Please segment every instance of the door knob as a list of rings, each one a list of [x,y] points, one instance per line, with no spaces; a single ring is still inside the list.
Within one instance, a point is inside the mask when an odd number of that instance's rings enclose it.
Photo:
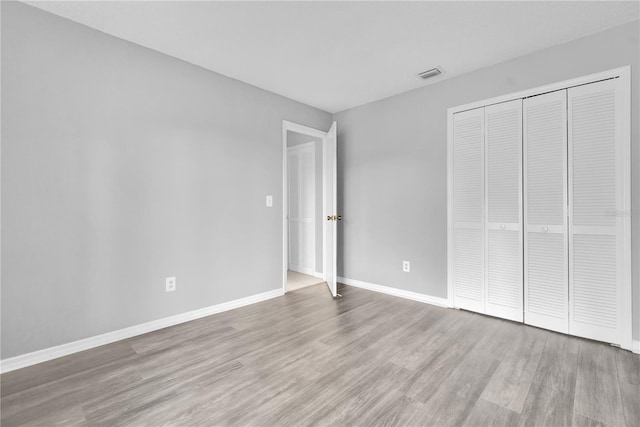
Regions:
[[[338,222],[339,221],[343,219],[342,218],[339,214],[337,217]]]
[[[500,227],[501,230],[505,230],[507,228],[506,224],[501,224]]]
[[[543,229],[544,232],[548,232],[549,231],[549,227],[548,226],[544,226]]]
[[[330,214],[329,216],[328,214],[327,219],[329,221],[333,220],[333,218]]]

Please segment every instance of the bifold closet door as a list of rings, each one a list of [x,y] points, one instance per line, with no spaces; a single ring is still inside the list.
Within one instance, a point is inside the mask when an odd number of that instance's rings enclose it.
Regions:
[[[569,283],[570,300],[569,315],[569,332],[574,335],[617,344],[624,343],[624,327],[630,320],[630,296],[625,296],[624,290],[628,288],[626,268],[626,258],[629,254],[625,237],[625,229],[628,218],[625,210],[629,179],[625,167],[629,160],[622,136],[622,96],[618,79],[612,79],[568,89],[569,137],[569,205],[570,213],[569,236],[569,262],[570,266]]]
[[[486,223],[485,230],[486,252],[486,314],[521,322],[523,318],[523,289],[521,208],[522,202],[521,186],[522,176],[522,99],[506,102],[485,107],[485,153]]]
[[[523,99],[524,133],[524,272],[524,320],[527,324],[564,333],[568,333],[568,257],[567,234],[567,146],[566,89]]]
[[[484,107],[454,114],[453,119],[453,244],[453,278],[455,303],[456,307],[484,313],[484,302],[485,297],[484,238]]]

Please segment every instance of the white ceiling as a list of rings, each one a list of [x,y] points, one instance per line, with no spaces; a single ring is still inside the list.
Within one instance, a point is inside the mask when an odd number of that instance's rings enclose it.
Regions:
[[[639,19],[638,1],[616,2],[611,1],[451,2],[216,2],[152,1],[130,2],[113,1],[97,2],[34,2],[27,3],[102,31],[332,113],[426,85],[628,22]],[[419,80],[415,74],[435,66],[443,67],[445,74],[427,81]]]

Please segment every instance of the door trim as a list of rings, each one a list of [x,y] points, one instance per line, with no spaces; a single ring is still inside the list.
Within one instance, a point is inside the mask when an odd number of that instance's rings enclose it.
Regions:
[[[287,166],[288,162],[287,132],[290,131],[310,136],[319,138],[323,140],[327,136],[327,132],[303,125],[285,120],[282,120],[282,151],[281,155],[282,161],[282,287],[283,293],[287,292],[286,286],[287,282],[288,256],[288,223],[287,219],[288,207],[288,170]],[[324,270],[321,278],[324,280]]]

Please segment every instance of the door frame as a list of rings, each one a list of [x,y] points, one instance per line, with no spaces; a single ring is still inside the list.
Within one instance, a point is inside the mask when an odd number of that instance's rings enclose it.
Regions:
[[[282,285],[283,293],[286,293],[288,262],[288,221],[287,217],[288,211],[288,159],[287,132],[291,131],[313,137],[321,138],[321,142],[324,150],[324,140],[327,136],[327,132],[303,125],[285,120],[282,120],[282,174],[282,231],[283,229],[282,238],[283,249],[282,256]],[[322,279],[325,280],[325,272],[323,267]],[[326,225],[322,220],[323,228],[323,236]],[[323,163],[323,184],[324,180],[325,169]],[[323,208],[322,212],[324,212],[324,196],[323,199]]]
[[[287,145],[287,150],[288,154],[294,151],[310,149],[313,167],[313,235],[311,251],[313,255],[313,261],[312,272],[309,274],[316,276],[317,270],[316,231],[317,221],[318,219],[315,214],[316,210],[317,191],[316,190],[316,141],[311,141],[309,142],[289,147]],[[289,203],[287,203],[287,210],[285,214],[288,218],[290,208]],[[289,265],[291,261],[289,250],[288,252]],[[287,168],[289,168],[289,157],[287,157]],[[287,184],[289,184],[290,176],[287,176]],[[288,223],[287,233],[289,230],[290,223]],[[290,191],[288,187],[287,196]],[[290,244],[289,239],[287,239],[287,243]]]

